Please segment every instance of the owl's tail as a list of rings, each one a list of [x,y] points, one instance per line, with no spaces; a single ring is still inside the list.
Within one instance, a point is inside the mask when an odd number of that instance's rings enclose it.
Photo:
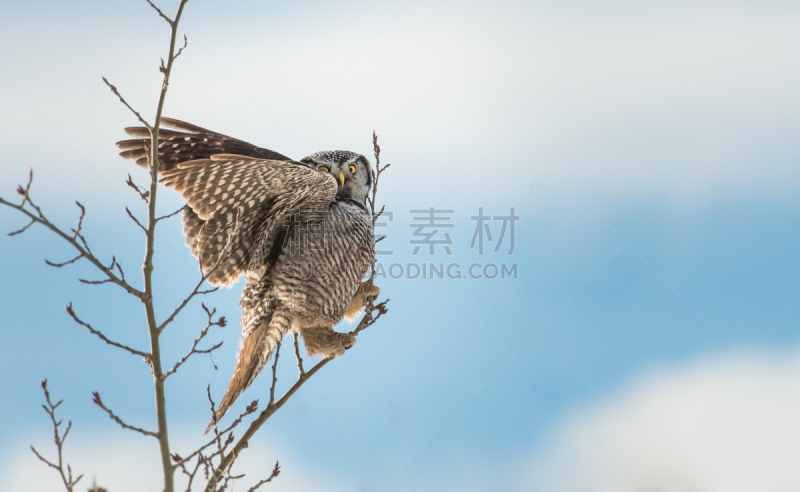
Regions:
[[[249,331],[244,339],[242,348],[240,352],[234,374],[211,422],[208,426],[204,434],[205,435],[217,424],[243,391],[253,383],[258,375],[269,361],[274,350],[290,327],[290,321],[285,315],[279,312],[274,312],[271,317]]]

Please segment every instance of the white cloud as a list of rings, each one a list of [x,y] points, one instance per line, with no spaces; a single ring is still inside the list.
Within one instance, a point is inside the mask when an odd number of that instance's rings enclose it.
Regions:
[[[65,449],[65,461],[71,464],[75,475],[86,473],[75,490],[86,490],[95,478],[98,485],[106,488],[111,492],[159,492],[163,486],[158,451],[151,439],[137,438],[138,442],[115,433],[116,439],[95,435],[79,439],[75,433],[71,435]],[[310,490],[341,491],[352,490],[356,487],[345,477],[332,477],[326,470],[310,469],[307,461],[299,457],[292,447],[270,436],[268,444],[266,439],[253,442],[237,463],[235,471],[248,474],[233,490],[246,490],[260,479],[268,476],[277,459],[284,472],[268,486],[270,491],[305,491]],[[22,442],[8,447],[0,465],[0,491],[30,491],[63,490],[63,485],[57,472],[37,460],[26,443]],[[55,448],[42,433],[41,445],[36,448],[46,457],[55,458]],[[197,440],[197,434],[173,433],[171,441],[191,444]],[[184,475],[176,475],[176,488],[183,491],[188,483]],[[202,477],[193,484],[193,490],[201,490],[205,484]]]
[[[650,373],[619,393],[596,405],[571,413],[575,420],[567,419],[554,434],[550,443],[520,464],[519,490],[529,490],[535,484],[536,490],[561,491],[631,492],[643,490],[650,492],[729,492],[763,490],[794,490],[800,479],[800,352],[787,355],[749,357],[742,362],[734,355],[704,359]]]
[[[703,192],[747,191],[775,197],[774,188],[788,181],[775,162],[800,181],[792,164],[796,149],[792,133],[798,102],[794,65],[798,11],[785,5],[678,2],[640,5],[623,21],[633,2],[580,5],[519,2],[415,3],[397,16],[403,4],[376,4],[308,14],[307,9],[268,9],[221,23],[211,10],[193,10],[185,27],[192,38],[175,74],[166,112],[298,157],[321,148],[349,148],[369,153],[371,129],[376,128],[383,137],[385,158],[403,165],[394,168],[394,185],[435,199],[458,183],[464,198],[500,190],[507,197],[510,186],[520,199],[529,198],[532,184],[561,192],[565,181],[579,191],[671,194],[706,162],[710,163],[692,180]],[[139,109],[151,108],[159,83],[154,64],[163,53],[164,31],[151,35],[113,72],[116,65],[146,33],[137,30],[142,23],[152,21],[144,8],[142,18],[110,24],[79,16],[70,22],[12,29],[0,34],[9,52],[8,81],[24,98],[0,83],[0,100],[13,109],[15,124],[3,129],[12,151],[10,168],[25,159],[10,183],[23,180],[30,164],[57,183],[95,177],[88,164],[116,187],[131,169],[117,157],[113,142],[124,136],[120,128],[135,121],[102,86],[70,113],[106,73]],[[59,131],[69,145],[54,135],[26,159],[38,141],[50,132],[27,104],[54,124],[70,114]],[[92,189],[106,189],[102,179],[86,183]],[[742,124],[747,127],[716,154]],[[62,51],[51,50],[54,35]],[[26,49],[14,48],[20,35]],[[297,24],[302,23],[304,35],[297,36]]]

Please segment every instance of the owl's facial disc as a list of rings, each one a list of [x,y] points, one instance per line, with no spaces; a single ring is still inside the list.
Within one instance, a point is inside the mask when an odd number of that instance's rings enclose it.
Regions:
[[[356,153],[345,151],[327,151],[313,154],[301,160],[313,165],[319,170],[330,174],[335,180],[337,184],[337,197],[355,200],[364,204],[371,185],[371,176],[369,163],[366,158]]]

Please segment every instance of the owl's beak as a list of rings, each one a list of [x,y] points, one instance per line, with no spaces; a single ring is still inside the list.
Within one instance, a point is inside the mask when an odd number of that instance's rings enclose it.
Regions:
[[[344,186],[345,179],[344,174],[345,173],[341,172],[339,174],[339,180],[342,186]]]

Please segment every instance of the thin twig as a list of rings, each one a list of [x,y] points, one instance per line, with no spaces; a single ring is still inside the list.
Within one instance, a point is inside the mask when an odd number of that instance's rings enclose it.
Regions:
[[[188,40],[186,35],[185,34],[183,35],[184,41],[184,45],[179,49],[177,53],[174,57],[174,59],[176,59],[180,56],[183,51],[188,45]]]
[[[78,255],[72,259],[61,263],[54,263],[46,259],[44,260],[47,265],[58,268],[71,264],[84,257],[80,254]]]
[[[58,460],[58,465],[44,458],[31,444],[31,449],[38,459],[58,471],[65,487],[68,492],[73,492],[75,486],[82,478],[83,474],[73,479],[71,467],[68,463],[66,466],[68,468],[64,471],[63,454],[63,446],[72,424],[71,419],[68,423],[65,431],[61,435],[59,428],[63,421],[56,418],[55,413],[57,407],[60,406],[63,400],[53,404],[47,387],[47,378],[40,383],[45,395],[46,405],[41,405],[49,416],[53,425],[54,439],[57,448]]]
[[[112,256],[112,263],[107,267],[111,272],[116,268],[119,273],[119,277],[124,283],[125,279],[124,272],[114,256]],[[113,282],[111,279],[97,280],[89,280],[78,278],[78,280],[82,283],[90,285],[99,285]],[[46,260],[45,260],[49,265],[54,266],[60,266],[62,265],[53,264]]]
[[[165,14],[150,0],[146,0],[149,5],[154,9],[155,9],[159,16],[163,18],[170,26],[174,26],[173,25],[175,21],[174,21]]]
[[[388,312],[387,304],[390,299],[386,299],[384,302],[370,306],[368,305],[364,315],[355,329],[349,333],[353,335],[357,335],[370,326],[376,323],[382,316]],[[378,312],[377,316],[372,317],[374,312]],[[368,300],[367,303],[372,304],[372,300]]]
[[[275,351],[275,357],[273,366],[272,371],[272,382],[270,390],[270,399],[269,404],[270,406],[274,404],[274,400],[275,390],[277,383],[277,367],[281,345],[281,341],[278,341]]]
[[[126,423],[110,409],[104,405],[98,392],[96,391],[92,393],[93,397],[93,402],[101,408],[108,413],[109,417],[116,422],[123,428],[135,431],[147,436],[158,438],[159,434],[155,432],[150,431],[137,427],[130,425]]]
[[[298,371],[299,376],[302,376],[304,373],[303,364],[303,360],[300,354],[300,350],[298,340],[299,336],[298,333],[294,333],[294,340],[295,356],[297,361]]]
[[[217,442],[218,448],[222,447],[219,442],[220,436],[220,432],[218,431],[216,418],[215,403],[211,395],[210,390],[210,384],[207,384],[207,396],[210,406],[210,408],[214,416],[213,420],[214,424],[215,436],[214,434],[215,440],[213,441]]]
[[[77,323],[85,327],[93,334],[108,344],[117,347],[144,358],[148,362],[152,362],[152,354],[138,350],[126,345],[111,340],[100,331],[95,329],[88,323],[78,318],[74,311],[71,303],[66,306],[66,311],[73,319]]]
[[[133,108],[123,97],[118,90],[117,87],[112,84],[103,76],[102,80],[119,99],[139,120],[152,134],[153,128],[149,123],[142,117],[140,113]]]
[[[100,285],[108,283],[112,282],[108,279],[100,280],[88,280],[80,278],[78,280],[82,283],[89,285]]]
[[[280,474],[280,469],[279,462],[276,462],[275,466],[272,471],[270,476],[266,479],[261,480],[248,490],[248,492],[254,492],[262,485],[270,482],[276,477]]]
[[[120,278],[124,281],[125,281],[125,277],[124,272],[121,267],[121,264],[116,260],[115,256],[112,256],[112,263],[110,267],[109,267],[112,271],[115,265],[119,274]]]
[[[249,441],[262,425],[277,411],[286,403],[296,391],[318,371],[334,358],[330,357],[322,360],[301,376],[287,392],[281,398],[261,412],[258,417],[250,424],[245,432],[230,452],[224,456],[220,463],[216,468],[213,475],[206,488],[206,492],[210,492],[214,490],[215,485],[232,463],[239,453],[249,445]]]
[[[223,342],[219,342],[208,349],[197,349],[197,346],[202,339],[207,335],[211,326],[226,327],[226,321],[225,317],[220,317],[217,321],[213,321],[213,317],[217,309],[209,310],[203,303],[202,306],[208,317],[207,325],[202,329],[200,334],[194,341],[192,346],[188,353],[182,358],[169,370],[163,374],[162,378],[165,379],[176,372],[180,366],[190,358],[194,354],[198,354],[205,353],[209,354],[223,345]]]
[[[62,238],[76,249],[79,257],[85,258],[97,268],[108,278],[108,282],[114,283],[136,297],[141,298],[143,293],[115,274],[112,269],[104,265],[92,252],[85,238],[80,232],[82,217],[79,221],[79,225],[69,233],[62,230],[48,219],[30,197],[30,188],[32,183],[33,173],[31,169],[29,180],[25,187],[19,186],[16,191],[24,198],[20,204],[11,203],[0,196],[0,203],[16,210],[27,216],[34,223],[42,224]],[[31,225],[30,224],[24,228],[16,233],[21,232]],[[26,205],[32,209],[28,209]]]
[[[389,298],[378,304],[374,304],[375,297],[366,295],[367,288],[373,285],[376,273],[377,256],[373,256],[370,278],[361,285],[365,295],[365,313],[355,330],[351,331],[351,335],[357,335],[365,329],[373,324],[388,311],[387,305]],[[380,175],[389,168],[391,164],[387,164],[381,167],[380,162],[380,155],[381,151],[378,141],[378,137],[375,131],[373,131],[373,146],[374,156],[376,160],[376,170],[372,172],[373,179],[372,194],[369,204],[373,219],[373,226],[384,211],[386,205],[382,206],[379,212],[375,212],[376,199]],[[378,316],[373,316],[376,311]]]
[[[230,432],[241,423],[244,418],[245,417],[257,411],[258,407],[258,400],[254,400],[244,410],[230,425],[219,432],[219,435],[223,435]],[[212,445],[216,443],[216,433],[210,441],[183,458],[175,454],[172,458],[177,464],[176,466],[186,463]],[[214,402],[210,395],[210,385],[207,385],[207,389],[208,397],[212,411],[212,420],[215,418],[216,414]]]
[[[160,221],[172,217],[183,211],[186,207],[186,205],[185,205],[174,212],[173,212],[167,215],[158,218],[155,220]]]
[[[24,232],[32,225],[37,222],[35,220],[31,220],[27,225],[20,229],[12,232],[8,233],[8,236],[14,236],[20,234]]]
[[[148,126],[151,136],[149,149],[150,177],[147,214],[147,232],[145,236],[145,251],[142,265],[143,279],[143,300],[152,356],[151,366],[154,379],[155,400],[159,447],[164,484],[163,492],[174,492],[174,476],[175,468],[172,463],[167,422],[166,397],[161,357],[160,338],[161,332],[156,316],[154,301],[153,277],[156,231],[158,223],[156,219],[156,203],[160,162],[158,154],[159,148],[159,134],[163,110],[170,82],[171,73],[175,57],[175,48],[178,32],[178,26],[187,0],[180,0],[174,19],[169,20],[171,30],[167,62],[163,75],[159,98],[152,127]],[[156,9],[160,16],[164,14],[160,10]]]
[[[81,213],[79,218],[78,223],[75,229],[73,229],[73,239],[75,239],[81,235],[81,231],[86,211],[85,207],[81,203],[76,200],[76,203],[80,209]]]
[[[126,184],[134,190],[140,197],[143,201],[148,202],[149,195],[149,191],[145,188],[135,184],[130,174],[128,174],[128,178]]]
[[[147,232],[147,228],[134,216],[127,206],[126,205],[125,209],[128,215],[135,224],[146,233]]]

